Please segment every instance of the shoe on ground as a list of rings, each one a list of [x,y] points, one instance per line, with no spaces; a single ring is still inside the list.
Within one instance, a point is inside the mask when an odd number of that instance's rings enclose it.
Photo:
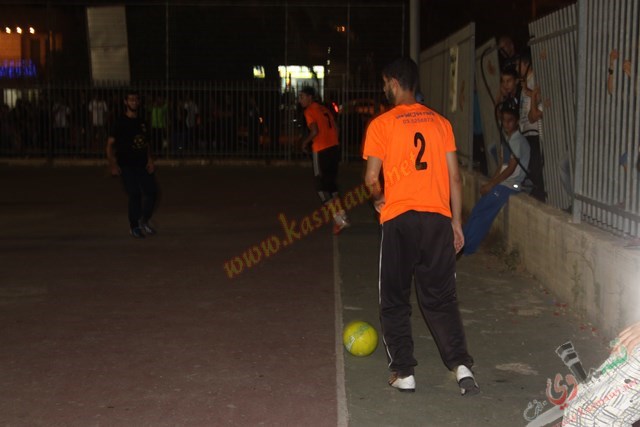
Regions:
[[[139,228],[147,235],[152,235],[156,234],[156,230],[152,227],[150,226],[148,222],[142,221],[141,220],[139,224],[140,226]]]
[[[463,396],[467,396],[474,395],[479,393],[479,387],[474,378],[472,371],[464,365],[459,365],[455,371],[456,375],[456,379],[460,388],[461,394]]]
[[[401,378],[397,372],[393,372],[389,380],[389,385],[397,389],[402,392],[415,392],[415,379],[414,375],[405,376]]]
[[[146,237],[145,236],[141,228],[139,227],[133,227],[135,228],[131,228],[130,232],[131,236],[137,239],[141,239]]]

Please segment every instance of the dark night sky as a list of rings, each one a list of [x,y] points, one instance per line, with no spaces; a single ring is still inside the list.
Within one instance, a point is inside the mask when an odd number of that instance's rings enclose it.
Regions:
[[[453,31],[463,27],[472,21],[476,23],[476,45],[484,44],[490,37],[497,37],[503,34],[511,35],[520,49],[525,47],[528,39],[528,23],[534,20],[576,2],[573,0],[421,0],[421,43],[423,49],[428,46],[444,38]]]
[[[302,65],[323,64],[327,58],[327,47],[332,46],[331,58],[335,65],[346,62],[348,51],[352,70],[374,68],[358,74],[376,75],[385,63],[402,54],[408,54],[408,39],[402,32],[408,33],[408,0],[350,0],[311,0],[289,1],[285,15],[285,1],[173,1],[169,2],[169,41],[170,77],[177,79],[249,79],[252,65],[266,65],[268,75],[275,72],[275,66],[285,62]],[[421,48],[425,48],[472,21],[476,22],[476,43],[481,44],[491,37],[511,33],[520,47],[525,46],[528,36],[527,24],[533,16],[532,1],[538,17],[574,2],[563,0],[421,0]],[[63,33],[66,48],[55,57],[56,75],[71,78],[87,77],[89,68],[85,10],[86,5],[114,4],[106,1],[61,1],[39,2],[0,1],[0,25],[12,26],[34,21],[39,28],[50,27]],[[165,75],[166,46],[165,41],[166,11],[165,2],[149,1],[126,2],[132,77],[140,80],[163,79]],[[347,34],[335,32],[335,25],[348,25],[352,30],[347,41]]]

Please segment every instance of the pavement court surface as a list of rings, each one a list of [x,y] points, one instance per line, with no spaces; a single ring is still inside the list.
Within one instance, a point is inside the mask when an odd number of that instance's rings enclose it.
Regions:
[[[357,358],[342,350],[341,325],[358,318],[379,327],[377,311],[377,283],[379,228],[369,203],[357,203],[349,212],[353,226],[334,238],[330,225],[310,224],[318,205],[309,166],[160,166],[157,173],[161,194],[154,220],[159,235],[136,241],[127,234],[126,199],[119,180],[108,176],[104,167],[33,167],[2,165],[0,201],[0,426],[525,426],[524,411],[533,399],[545,400],[546,379],[570,373],[555,353],[557,346],[572,341],[585,368],[596,367],[608,356],[607,340],[523,271],[513,271],[486,247],[478,254],[458,261],[458,294],[480,394],[470,398],[461,397],[453,375],[446,370],[418,309],[413,313],[417,392],[401,394],[387,385],[386,359],[381,343],[371,357]],[[343,164],[340,178],[343,195],[361,185],[362,163]],[[258,249],[272,242],[268,255]]]

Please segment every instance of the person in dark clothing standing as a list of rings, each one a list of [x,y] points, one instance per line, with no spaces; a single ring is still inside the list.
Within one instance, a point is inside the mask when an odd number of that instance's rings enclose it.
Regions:
[[[147,127],[143,118],[138,115],[140,103],[138,94],[129,90],[124,97],[125,114],[116,121],[108,139],[106,151],[110,170],[112,176],[121,176],[124,186],[129,198],[128,207],[128,213],[131,235],[135,238],[143,238],[147,235],[152,235],[157,232],[149,224],[155,204],[157,192],[157,186],[154,173],[155,169],[151,149],[147,135]]]

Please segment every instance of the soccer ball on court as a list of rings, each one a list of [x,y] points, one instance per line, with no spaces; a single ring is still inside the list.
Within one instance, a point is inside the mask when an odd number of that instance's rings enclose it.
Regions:
[[[360,357],[368,356],[374,352],[378,343],[378,335],[376,329],[370,324],[363,321],[355,320],[346,325],[343,331],[343,342],[346,349],[352,355]]]

